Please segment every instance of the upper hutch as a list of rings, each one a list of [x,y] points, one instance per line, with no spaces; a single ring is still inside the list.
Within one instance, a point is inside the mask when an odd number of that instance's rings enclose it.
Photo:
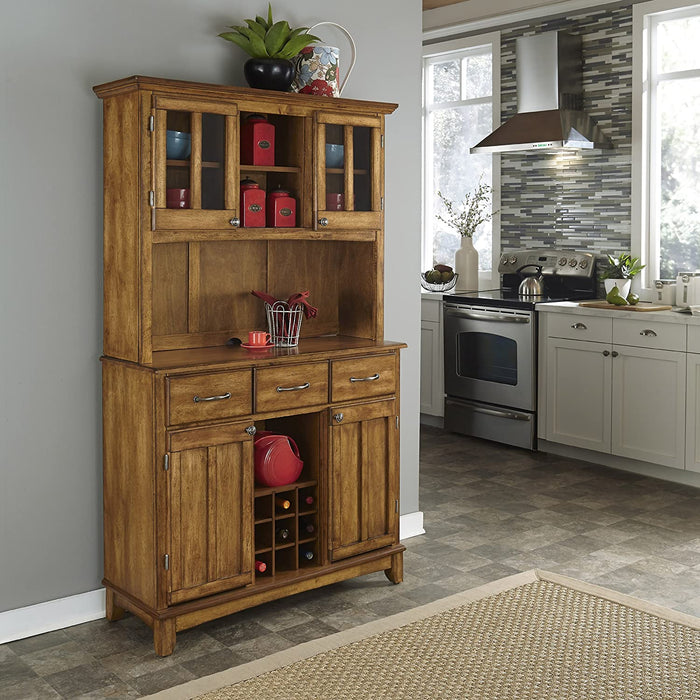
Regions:
[[[95,87],[104,107],[104,331],[103,382],[105,583],[108,619],[115,620],[128,609],[153,627],[156,651],[163,656],[173,651],[177,631],[279,597],[382,569],[394,584],[402,580],[402,546],[398,540],[399,351],[404,345],[383,340],[384,119],[397,105],[239,88],[136,76]],[[307,289],[318,316],[303,320],[298,347],[250,351],[228,341],[266,327],[264,305],[250,291],[261,290],[281,299]],[[253,439],[261,428],[292,436],[305,464],[298,481],[276,489],[254,483]],[[267,191],[283,187],[296,199],[296,226],[281,228],[241,226],[240,185],[247,178]],[[261,115],[275,126],[275,165],[251,165],[240,161],[242,124],[251,115]],[[184,159],[168,158],[167,131],[191,133],[191,153]],[[188,188],[188,208],[168,208],[166,189]],[[326,168],[326,143],[344,145],[342,162]],[[343,209],[326,210],[327,193],[333,193]],[[276,536],[281,527],[291,534],[283,542]]]

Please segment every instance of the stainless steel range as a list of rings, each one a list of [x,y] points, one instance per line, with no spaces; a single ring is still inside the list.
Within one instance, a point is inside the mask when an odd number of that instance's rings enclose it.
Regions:
[[[538,249],[506,252],[501,257],[498,269],[503,284],[499,289],[469,292],[443,296],[445,371],[445,400],[444,425],[447,430],[536,450],[537,361],[537,319],[535,303],[594,298],[596,293],[595,258],[594,254],[564,250]]]

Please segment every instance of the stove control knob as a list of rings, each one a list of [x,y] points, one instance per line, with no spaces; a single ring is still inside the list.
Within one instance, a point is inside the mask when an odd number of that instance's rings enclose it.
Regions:
[[[573,268],[574,268],[577,266],[577,262],[575,258],[571,258],[569,261],[569,266]]]
[[[579,263],[579,268],[584,269],[586,269],[588,266],[588,262],[586,259],[582,259]]]
[[[508,263],[508,256],[503,254],[500,260],[500,263],[504,265]]]
[[[517,257],[513,255],[512,257],[511,255],[508,261],[509,263],[514,265],[517,261]]]
[[[566,257],[561,257],[558,261],[559,266],[564,266],[567,264],[567,260]]]

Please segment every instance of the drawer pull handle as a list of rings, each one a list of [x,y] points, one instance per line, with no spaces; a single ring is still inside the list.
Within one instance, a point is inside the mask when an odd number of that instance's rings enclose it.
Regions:
[[[640,330],[640,335],[643,336],[653,337],[657,337],[657,333],[654,330],[650,329],[645,329],[641,331]]]
[[[203,402],[216,401],[230,399],[232,394],[228,391],[226,394],[207,397],[201,397],[196,395],[192,398],[195,403]]]
[[[367,377],[362,378],[350,377],[349,381],[354,383],[355,382],[375,381],[379,379],[380,378],[380,374],[379,373],[375,373],[374,375]]]
[[[571,328],[577,330],[587,330],[587,326],[583,323],[577,322],[572,325]]]
[[[311,383],[307,382],[301,385],[291,387],[287,387],[277,386],[276,389],[277,392],[292,391],[296,391],[308,389]]]

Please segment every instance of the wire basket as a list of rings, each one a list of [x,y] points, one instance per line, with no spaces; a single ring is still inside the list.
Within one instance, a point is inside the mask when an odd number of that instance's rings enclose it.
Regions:
[[[300,331],[302,320],[303,308],[303,304],[294,304],[291,308],[286,301],[278,301],[273,304],[265,303],[268,327],[268,331],[271,337],[271,341],[274,346],[281,347],[294,347],[298,345]]]
[[[443,292],[448,291],[454,288],[457,282],[458,275],[456,272],[450,281],[443,283],[431,283],[426,281],[425,277],[425,273],[421,273],[421,286],[428,291],[435,292]]]

